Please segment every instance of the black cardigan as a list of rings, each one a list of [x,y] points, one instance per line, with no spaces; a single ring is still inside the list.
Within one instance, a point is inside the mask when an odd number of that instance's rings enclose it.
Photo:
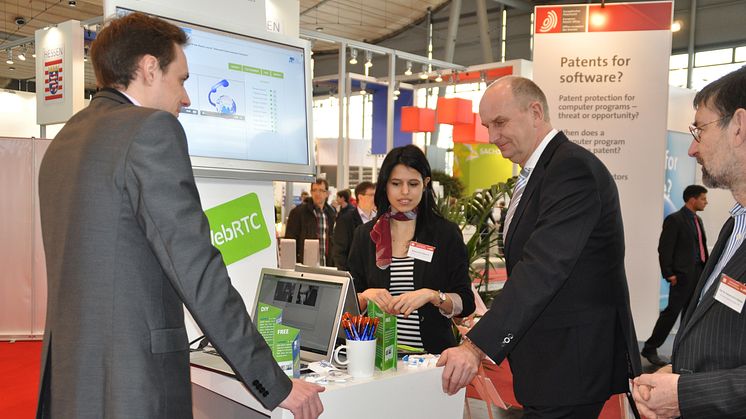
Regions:
[[[415,260],[414,271],[414,289],[428,288],[460,295],[464,307],[458,317],[468,316],[476,309],[468,271],[467,251],[461,232],[456,224],[439,217],[433,217],[429,226],[422,226],[421,231],[415,233],[415,241],[435,247],[434,255],[430,263],[420,260]],[[383,270],[375,266],[375,246],[370,237],[370,232],[375,223],[370,222],[358,227],[355,231],[348,262],[357,292],[362,292],[369,288],[390,288],[390,268]],[[437,307],[428,303],[418,309],[422,342],[425,349],[428,353],[439,354],[444,350],[457,344],[451,326],[451,320],[443,316]]]

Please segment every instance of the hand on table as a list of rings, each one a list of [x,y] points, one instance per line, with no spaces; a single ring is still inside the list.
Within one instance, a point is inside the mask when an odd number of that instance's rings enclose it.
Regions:
[[[296,419],[316,419],[322,413],[324,409],[318,394],[324,391],[324,387],[298,379],[292,379],[292,388],[290,393],[287,397],[279,406],[292,412]]]
[[[479,366],[485,355],[471,341],[466,341],[459,346],[445,350],[441,355],[436,365],[439,367],[444,366],[442,377],[442,388],[444,392],[450,395],[454,394],[471,382],[477,374]]]

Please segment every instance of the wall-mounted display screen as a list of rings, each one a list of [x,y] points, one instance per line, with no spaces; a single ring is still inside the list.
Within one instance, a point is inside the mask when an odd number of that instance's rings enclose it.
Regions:
[[[189,67],[190,77],[184,84],[191,101],[190,107],[182,108],[179,119],[185,130],[195,172],[199,175],[200,171],[232,177],[237,174],[268,173],[276,180],[312,175],[314,170],[310,144],[310,113],[311,109],[308,68],[309,44],[301,39],[276,39],[279,35],[267,33],[266,39],[209,28],[180,21],[166,19],[182,28],[190,38],[184,49]],[[129,13],[129,10],[118,8],[118,13]]]

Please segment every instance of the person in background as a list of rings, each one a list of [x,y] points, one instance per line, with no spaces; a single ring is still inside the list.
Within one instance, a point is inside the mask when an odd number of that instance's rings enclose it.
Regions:
[[[431,182],[431,168],[423,152],[414,145],[392,148],[382,163],[375,192],[375,203],[379,212],[372,222],[368,222],[355,230],[348,262],[358,295],[361,310],[365,310],[369,301],[373,301],[385,311],[398,317],[398,343],[437,354],[457,343],[451,327],[452,316],[465,317],[474,312],[475,304],[469,276],[466,248],[459,227],[442,216],[437,209]]]
[[[304,190],[304,191],[301,192],[300,197],[300,201],[299,205],[303,204],[310,196],[308,192]]]
[[[683,192],[684,206],[678,211],[667,216],[664,221],[658,247],[659,259],[662,275],[670,285],[668,305],[660,314],[650,337],[644,344],[641,354],[652,364],[661,367],[670,362],[658,355],[657,350],[666,340],[680,313],[685,313],[707,259],[708,254],[705,231],[701,219],[696,213],[704,210],[707,204],[707,189],[699,185],[688,185]]]
[[[337,192],[336,197],[336,201],[337,219],[344,214],[348,212],[355,212],[355,206],[351,202],[351,194],[349,189],[342,189]]]
[[[358,206],[353,210],[339,215],[336,222],[333,237],[333,242],[334,264],[339,270],[348,271],[349,269],[347,261],[355,229],[359,226],[371,220],[376,215],[374,198],[375,192],[375,184],[365,181],[357,185],[355,189],[355,194]]]
[[[319,239],[319,265],[324,266],[334,266],[332,255],[332,237],[336,216],[334,209],[327,202],[328,194],[328,182],[322,178],[317,178],[311,185],[311,197],[307,199],[290,211],[285,232],[285,238],[291,238],[296,240],[296,262],[303,263],[304,257],[304,243],[306,239]]]
[[[444,367],[442,379],[444,392],[452,394],[472,381],[485,354],[497,363],[509,357],[517,400],[524,406],[524,418],[596,418],[611,395],[629,392],[629,379],[641,372],[641,365],[631,312],[624,263],[625,244],[621,212],[616,185],[609,171],[597,157],[551,126],[546,96],[535,83],[523,77],[507,76],[499,79],[485,90],[479,108],[482,123],[488,128],[490,142],[498,146],[503,156],[522,167],[507,213],[504,228],[505,257],[508,279],[503,289],[494,299],[490,309],[465,337],[463,345],[444,351],[437,364]]]
[[[742,67],[705,86],[694,98],[695,115],[694,122],[689,128],[694,138],[689,149],[689,155],[696,158],[702,169],[703,182],[707,187],[729,189],[733,195],[735,202],[713,248],[712,254],[706,264],[674,340],[671,365],[663,367],[656,373],[642,375],[635,380],[634,395],[640,412],[650,418],[720,419],[746,417],[746,315],[743,311],[746,292],[746,247],[743,243],[746,232],[746,115],[746,68]]]
[[[190,77],[184,49],[188,37],[179,27],[145,14],[135,13],[111,20],[93,42],[90,53],[97,83],[102,88],[92,99],[90,105],[72,117],[53,140],[42,161],[39,176],[40,215],[47,267],[48,297],[37,418],[191,418],[193,414],[188,341],[184,321],[185,306],[252,396],[270,411],[279,405],[288,409],[298,418],[316,418],[323,410],[318,394],[324,388],[299,380],[290,380],[275,362],[270,349],[252,323],[240,294],[233,288],[220,252],[211,245],[209,224],[203,212],[190,163],[185,132],[177,119],[180,109],[191,104],[183,83]]]

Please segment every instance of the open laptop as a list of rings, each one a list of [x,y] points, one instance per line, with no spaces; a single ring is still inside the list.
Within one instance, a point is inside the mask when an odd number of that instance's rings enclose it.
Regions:
[[[300,354],[302,366],[310,362],[325,360],[330,361],[336,344],[347,293],[351,283],[349,277],[310,272],[299,272],[280,269],[264,268],[261,272],[255,299],[252,318],[256,324],[258,303],[262,302],[282,309],[282,324],[300,329]]]

